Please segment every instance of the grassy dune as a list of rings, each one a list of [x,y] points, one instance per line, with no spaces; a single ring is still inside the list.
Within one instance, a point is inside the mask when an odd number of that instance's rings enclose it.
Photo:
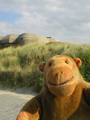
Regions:
[[[3,86],[16,88],[17,86],[20,87],[33,87],[34,91],[38,92],[40,91],[42,87],[43,77],[43,73],[40,72],[38,68],[39,64],[42,62],[46,62],[50,58],[55,55],[68,55],[72,57],[73,58],[79,57],[82,59],[83,63],[80,69],[80,71],[85,80],[89,82],[90,74],[89,75],[90,69],[90,45],[80,45],[69,43],[58,42],[54,43],[43,44],[37,43],[33,43],[20,47],[10,47],[0,50],[0,86]]]

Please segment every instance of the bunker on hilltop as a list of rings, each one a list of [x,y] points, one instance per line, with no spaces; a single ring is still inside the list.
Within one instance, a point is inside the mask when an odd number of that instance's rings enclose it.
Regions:
[[[22,33],[24,34],[19,35],[17,39],[16,38],[15,43],[19,45],[23,45],[34,42],[46,43],[49,42],[47,38],[46,37],[34,34],[26,33]]]
[[[6,36],[1,38],[0,43],[0,48],[3,48],[11,45],[12,43],[13,45],[15,41],[18,36],[19,35],[9,34],[11,35],[6,35]]]
[[[29,43],[36,42],[45,43],[58,41],[55,39],[50,37],[46,37],[35,34],[25,33],[18,35],[13,34],[7,35],[4,37],[5,36],[2,37],[1,35],[0,40],[0,48],[4,48],[12,45],[17,45],[15,46],[20,45],[24,45]]]

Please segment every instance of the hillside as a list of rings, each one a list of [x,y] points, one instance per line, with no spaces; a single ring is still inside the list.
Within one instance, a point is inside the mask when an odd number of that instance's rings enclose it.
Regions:
[[[33,43],[20,47],[10,47],[0,50],[0,86],[13,87],[13,88],[20,87],[30,87],[32,86],[34,91],[37,92],[38,92],[41,90],[43,81],[43,73],[40,72],[38,68],[39,64],[46,61],[50,58],[55,55],[62,55],[62,54],[71,56],[73,58],[79,57],[81,58],[83,63],[80,69],[80,71],[82,75],[86,81],[89,81],[90,71],[90,45],[80,45],[69,43],[59,42],[55,42],[53,43],[46,43],[48,44],[41,43],[43,44],[37,43]]]

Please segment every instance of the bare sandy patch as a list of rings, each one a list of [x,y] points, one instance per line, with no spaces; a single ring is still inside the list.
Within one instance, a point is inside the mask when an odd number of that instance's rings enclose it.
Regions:
[[[0,120],[16,120],[16,118],[19,112],[25,103],[36,95],[38,94],[34,92],[30,89],[32,88],[25,89],[27,88],[17,88],[16,90],[8,88],[4,88],[0,87]]]

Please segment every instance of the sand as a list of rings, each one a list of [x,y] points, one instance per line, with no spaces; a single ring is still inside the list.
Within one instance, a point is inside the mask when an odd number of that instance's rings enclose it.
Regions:
[[[15,90],[8,88],[4,88],[0,87],[0,120],[16,120],[16,118],[20,110],[26,102],[36,95],[37,95],[36,93],[31,90],[31,88],[26,89],[24,88],[19,88]]]

